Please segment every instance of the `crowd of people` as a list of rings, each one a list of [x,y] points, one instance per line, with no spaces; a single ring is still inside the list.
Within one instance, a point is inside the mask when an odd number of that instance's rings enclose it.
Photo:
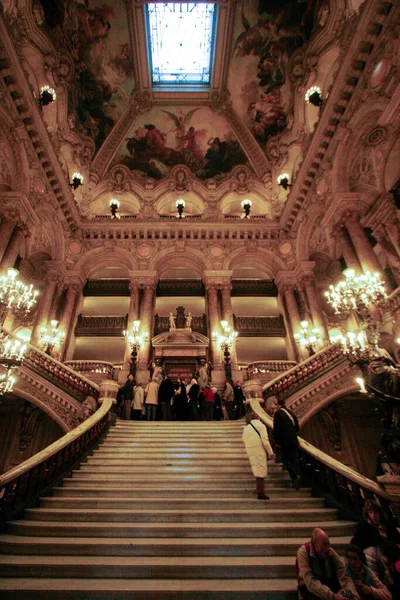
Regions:
[[[345,597],[359,599],[400,600],[400,534],[394,522],[385,518],[381,507],[377,501],[368,498],[364,504],[362,521],[356,526],[355,534],[345,549],[345,562],[339,556],[331,547],[328,535],[320,528],[314,529],[310,542],[303,544],[297,552],[296,567],[300,600],[340,600]]]
[[[181,377],[174,383],[167,374],[160,380],[154,376],[145,386],[130,373],[126,382],[120,389],[117,396],[118,412],[122,419],[129,420],[147,419],[149,421],[161,420],[168,421],[174,420],[183,421],[189,420],[194,421],[207,421],[229,419],[238,419],[244,416],[244,395],[241,382],[237,381],[234,385],[227,380],[222,396],[218,392],[217,388],[194,378],[187,382]]]

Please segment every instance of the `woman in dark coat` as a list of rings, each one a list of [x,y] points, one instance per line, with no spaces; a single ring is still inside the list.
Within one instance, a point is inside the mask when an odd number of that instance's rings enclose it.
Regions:
[[[187,412],[187,403],[186,386],[184,381],[178,378],[175,392],[174,397],[174,407],[177,421],[187,420],[188,417]]]

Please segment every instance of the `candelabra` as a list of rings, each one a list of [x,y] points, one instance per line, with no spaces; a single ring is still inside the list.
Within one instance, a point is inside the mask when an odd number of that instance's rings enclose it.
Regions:
[[[113,198],[113,199],[110,200],[110,206],[111,218],[116,219],[114,218],[120,219],[120,215],[118,211],[120,206],[120,203],[118,199]]]
[[[131,373],[134,377],[136,373],[138,353],[142,345],[148,340],[148,336],[147,332],[139,334],[140,320],[135,320],[132,327],[132,331],[124,330],[123,333],[130,347],[131,351],[130,370],[130,375]]]
[[[1,370],[0,375],[0,396],[13,391],[13,387],[16,379],[12,374],[12,369],[20,365],[21,365],[26,348],[26,345],[19,340],[10,336],[3,331],[0,334],[0,366]]]
[[[42,327],[39,332],[40,340],[41,345],[43,346],[44,352],[50,356],[52,356],[54,349],[58,350],[65,336],[64,332],[61,332],[58,328],[58,321],[54,319],[50,321],[50,327]]]
[[[223,333],[215,332],[212,333],[212,339],[216,342],[220,349],[223,353],[224,357],[224,366],[226,378],[229,381],[232,377],[232,372],[230,356],[230,352],[238,334],[236,331],[232,330],[227,320],[221,320],[220,322]]]
[[[7,275],[0,276],[0,306],[6,310],[11,310],[13,314],[21,315],[29,313],[32,307],[36,304],[38,292],[34,290],[32,285],[28,286],[23,283],[17,278],[19,274],[18,270],[11,268],[7,270]]]
[[[309,355],[310,356],[314,355],[317,349],[318,343],[320,341],[321,333],[318,328],[309,329],[309,324],[307,320],[300,321],[301,331],[298,333],[294,334],[294,337],[301,347],[307,350]]]

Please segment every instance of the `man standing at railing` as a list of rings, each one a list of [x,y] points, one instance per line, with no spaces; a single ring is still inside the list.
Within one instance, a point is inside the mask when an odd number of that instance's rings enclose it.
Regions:
[[[297,460],[298,442],[297,434],[299,430],[299,424],[296,415],[289,409],[285,407],[285,399],[278,399],[279,408],[274,415],[274,438],[276,445],[280,450],[283,465],[288,471],[293,483],[293,487],[298,491],[301,485],[301,480],[298,468]]]

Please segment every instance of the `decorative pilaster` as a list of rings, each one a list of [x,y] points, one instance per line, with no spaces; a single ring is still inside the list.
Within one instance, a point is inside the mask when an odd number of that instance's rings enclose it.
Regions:
[[[8,244],[9,244],[15,225],[15,221],[12,220],[3,215],[1,218],[0,227],[0,267],[2,272],[4,271],[4,267],[2,263],[2,260]]]
[[[49,271],[45,277],[46,284],[43,292],[39,295],[35,318],[34,321],[30,343],[38,348],[39,345],[39,336],[40,328],[46,325],[48,320],[55,291],[59,281],[58,273],[55,271]]]

